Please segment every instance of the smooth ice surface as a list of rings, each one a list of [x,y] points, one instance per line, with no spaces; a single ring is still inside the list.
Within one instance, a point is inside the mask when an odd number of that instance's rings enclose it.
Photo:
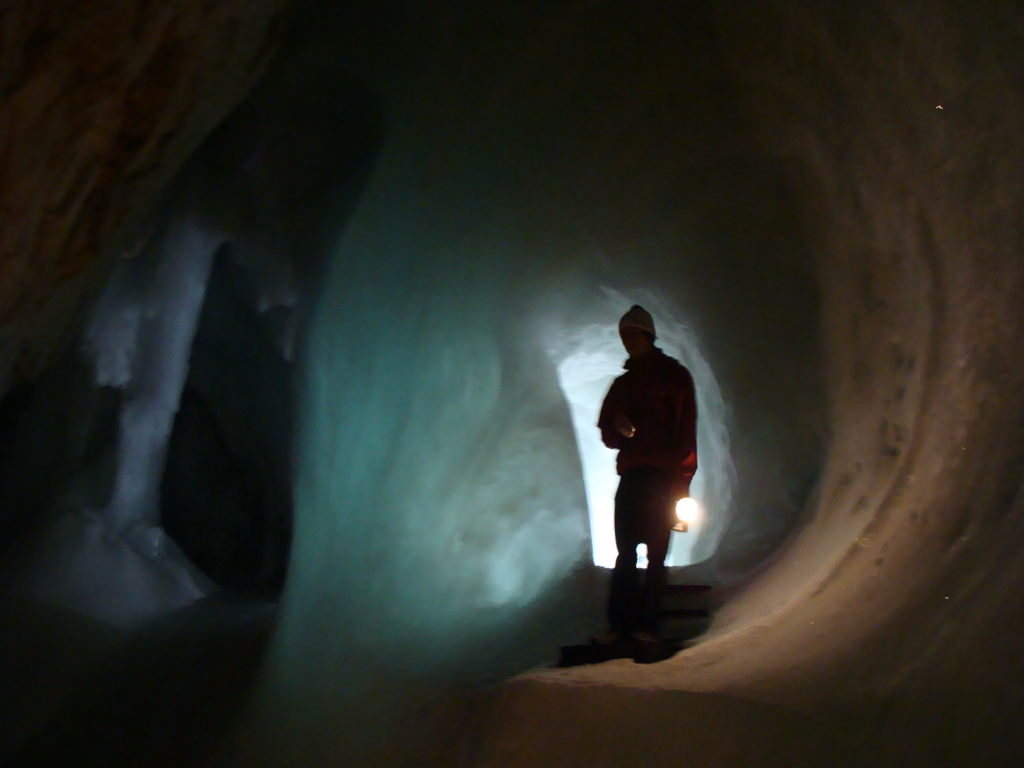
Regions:
[[[553,368],[523,319],[523,282],[480,242],[474,250],[475,267],[436,264],[453,258],[443,251],[430,251],[429,232],[420,246],[411,248],[401,225],[375,230],[372,239],[349,239],[326,287],[307,352],[309,362],[298,464],[294,560],[307,564],[288,578],[282,625],[271,670],[277,694],[298,703],[284,717],[303,737],[307,751],[357,756],[389,748],[389,729],[412,710],[437,706],[425,693],[447,685],[488,680],[543,659],[558,642],[559,624],[585,631],[588,606],[576,604],[570,589],[589,550],[584,493],[569,420]],[[352,712],[345,728],[326,733],[295,719],[310,706]],[[343,669],[369,651],[379,662],[356,666],[339,677],[322,673],[323,664]],[[414,717],[414,731],[425,725]]]

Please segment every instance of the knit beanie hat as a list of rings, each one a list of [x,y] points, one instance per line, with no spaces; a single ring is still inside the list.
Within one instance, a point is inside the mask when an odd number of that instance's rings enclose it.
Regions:
[[[619,328],[620,330],[630,327],[637,328],[650,334],[653,338],[656,336],[653,319],[651,315],[639,305],[633,305],[622,317],[619,322]]]

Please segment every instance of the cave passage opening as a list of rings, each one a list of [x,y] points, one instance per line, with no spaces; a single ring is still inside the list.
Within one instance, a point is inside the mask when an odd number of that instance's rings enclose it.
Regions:
[[[666,563],[670,566],[686,566],[706,559],[712,554],[732,512],[731,505],[735,473],[729,451],[727,412],[711,367],[701,353],[698,340],[692,329],[679,319],[669,303],[647,291],[638,291],[635,299],[613,289],[604,288],[607,316],[614,319],[634,302],[652,309],[658,332],[658,346],[689,368],[696,383],[698,404],[698,452],[701,463],[692,483],[690,497],[696,501],[700,511],[689,524],[688,531],[673,534]],[[625,356],[615,322],[586,324],[569,333],[569,343],[554,353],[558,382],[570,413],[587,502],[593,565],[613,569],[617,553],[614,530],[614,499],[618,481],[614,452],[603,445],[596,424],[601,404],[614,378],[621,373]],[[638,548],[638,567],[646,567],[646,549],[642,543]]]

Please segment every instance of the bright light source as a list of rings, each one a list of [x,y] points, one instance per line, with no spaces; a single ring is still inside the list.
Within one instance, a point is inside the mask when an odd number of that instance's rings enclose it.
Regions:
[[[602,444],[596,422],[602,401],[614,377],[620,372],[624,354],[615,323],[585,328],[577,347],[558,362],[557,370],[560,384],[569,406],[582,467],[584,484],[590,515],[594,564],[609,568],[614,567],[617,555],[614,531],[614,500],[618,480],[615,452]]]
[[[695,523],[699,515],[699,508],[695,500],[690,497],[684,497],[677,501],[675,509],[678,520],[689,525]]]

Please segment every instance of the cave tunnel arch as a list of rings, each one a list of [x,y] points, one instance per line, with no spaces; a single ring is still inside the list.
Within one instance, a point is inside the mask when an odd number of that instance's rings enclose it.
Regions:
[[[589,635],[600,622],[603,585],[588,562],[587,509],[572,420],[549,347],[592,322],[611,329],[627,305],[609,312],[601,286],[628,285],[664,298],[695,336],[719,384],[731,443],[721,465],[736,464],[730,525],[710,572],[733,581],[771,556],[797,525],[822,467],[824,395],[820,383],[817,288],[782,163],[762,156],[735,104],[720,95],[733,91],[712,39],[699,24],[686,31],[689,54],[679,59],[668,34],[656,39],[647,58],[608,59],[606,52],[628,44],[628,28],[572,53],[580,59],[561,63],[562,49],[548,39],[543,55],[567,68],[567,80],[540,85],[524,71],[496,79],[486,66],[457,77],[455,59],[430,60],[425,77],[438,101],[426,110],[417,78],[407,82],[371,49],[352,50],[357,69],[380,71],[388,121],[380,155],[355,216],[344,234],[310,329],[308,374],[300,423],[294,563],[303,563],[286,585],[282,622],[267,669],[268,712],[278,696],[308,701],[315,708],[366,696],[365,718],[385,723],[406,706],[400,691],[448,680],[479,682],[549,657],[556,646]],[[403,657],[402,671],[387,668],[377,680],[331,681],[315,674],[324,659],[343,657],[371,641],[382,657]],[[661,66],[667,68],[644,95],[621,87],[621,109],[605,110],[602,78],[640,83]],[[565,102],[593,123],[583,133],[563,127]],[[359,629],[337,635],[331,629],[350,618]],[[336,736],[309,734],[327,752]],[[565,32],[562,22],[550,19],[546,34]],[[495,90],[497,103],[471,98]],[[677,105],[653,110],[640,102]]]
[[[310,1],[296,5],[292,42],[365,81],[363,117],[336,123],[358,152],[335,171],[353,181],[334,210],[307,211],[302,195],[272,204],[325,245],[330,264],[305,264],[313,304],[303,325],[293,489],[296,514],[290,569],[256,692],[219,757],[227,764],[437,764],[495,766],[643,764],[1007,764],[1024,752],[1014,717],[1022,667],[1020,433],[1024,432],[1020,244],[1021,12],[1010,3],[943,0],[927,8],[880,0],[847,7],[814,3],[660,4],[640,12],[603,0],[579,0],[558,7],[373,6]],[[700,572],[729,585],[728,598],[702,641],[660,665],[521,671],[549,663],[557,645],[586,637],[600,622],[603,583],[590,558],[586,498],[571,410],[557,370],[579,328],[615,326],[603,287],[658,296],[698,343],[720,389],[728,462],[734,467],[729,516]],[[232,222],[261,255],[269,217]],[[271,110],[255,112],[221,143],[227,155],[247,126],[274,120]],[[310,85],[303,93],[319,106],[337,107]]]
[[[353,54],[388,85],[390,131],[363,207],[338,252],[345,283],[327,293],[358,316],[323,309],[310,405],[340,418],[345,439],[368,440],[355,468],[306,478],[311,513],[295,550],[311,569],[295,579],[269,672],[270,689],[322,703],[345,697],[327,682],[308,688],[318,659],[340,653],[311,635],[325,629],[323,617],[301,602],[306,589],[375,624],[390,652],[404,654],[408,679],[433,679],[431,669],[462,680],[485,652],[528,653],[593,626],[598,608],[572,613],[596,587],[552,566],[567,551],[587,548],[550,510],[555,503],[583,511],[583,493],[545,497],[529,462],[541,463],[545,477],[579,477],[579,468],[563,464],[571,433],[553,371],[525,339],[545,338],[538,315],[581,312],[580,294],[603,285],[669,285],[674,303],[686,309],[732,409],[737,508],[751,525],[731,525],[715,557],[718,573],[739,577],[757,567],[766,573],[725,608],[706,642],[645,677],[618,668],[583,670],[570,679],[602,686],[610,702],[643,684],[688,692],[691,685],[806,707],[818,661],[857,652],[838,637],[872,635],[868,604],[887,610],[920,589],[911,583],[880,596],[877,580],[904,546],[881,532],[894,518],[888,510],[906,488],[909,405],[939,369],[913,367],[924,330],[952,310],[936,293],[947,284],[925,239],[934,216],[895,190],[918,189],[914,174],[935,171],[929,159],[948,139],[929,130],[944,111],[915,98],[920,117],[886,122],[902,83],[869,97],[857,66],[829,68],[830,45],[874,52],[873,23],[895,31],[891,56],[940,44],[915,39],[911,22],[881,5],[825,21],[810,7],[753,17],[703,6],[652,17],[617,16],[602,3],[585,3],[525,34],[536,43],[496,68],[459,69],[459,56],[431,58],[429,34],[415,50],[426,70],[410,80],[371,48]],[[530,755],[553,753],[580,765],[607,759],[583,744],[601,728],[582,708],[565,676],[538,673],[510,683],[484,728],[486,745],[526,740]],[[341,547],[355,569],[339,575],[327,538],[374,541],[374,526],[321,506],[328,498],[354,499],[354,508],[387,510],[389,544],[414,556],[405,566],[389,560],[381,581],[346,595],[345,586],[376,565],[382,549]],[[420,478],[404,451],[394,472],[368,487],[358,481],[419,427],[439,436],[430,457],[442,477]],[[502,51],[511,29],[445,13],[436,18],[439,47],[472,37],[476,50]],[[410,361],[428,391],[407,395],[410,360],[334,338],[325,329],[343,320],[353,334],[415,344],[431,351]],[[530,605],[505,597],[481,603],[477,584],[491,585],[487,551],[504,543],[499,560]],[[570,745],[559,745],[531,714],[567,706],[579,717]],[[749,743],[764,745],[778,736],[797,754],[789,721],[771,708]],[[322,456],[338,445],[326,420],[311,419],[308,446]],[[339,414],[331,381],[337,375],[362,406],[359,413]],[[874,571],[838,565],[876,547]],[[887,725],[867,725],[870,744],[898,738]],[[440,525],[453,545],[423,545],[431,525]],[[383,597],[400,592],[414,573],[419,582],[405,605]],[[890,203],[914,221],[906,230],[882,213]],[[378,714],[407,706],[382,696],[368,710]],[[652,696],[650,706],[671,720],[674,702]],[[459,404],[459,416],[434,411],[439,396]],[[876,132],[847,132],[843,118],[871,123]],[[875,166],[848,166],[874,152],[888,159]],[[444,434],[475,447],[471,457],[440,438]],[[628,732],[597,741],[630,749]],[[761,22],[778,32],[777,46],[763,43]],[[770,652],[749,653],[761,634],[771,639]],[[384,34],[400,40],[409,31],[398,21]],[[358,373],[373,371],[379,386],[370,391]],[[881,671],[849,684],[839,702]],[[735,705],[730,716],[741,720],[756,709]],[[707,672],[690,672],[686,659],[707,662]],[[817,628],[823,622],[840,630],[825,640]],[[713,750],[709,737],[691,734],[700,749]],[[440,510],[408,499],[440,498]],[[526,400],[523,368],[535,371]],[[422,88],[439,99],[425,110]],[[434,569],[447,560],[460,575]],[[794,647],[815,651],[794,661]],[[490,764],[519,764],[507,754]],[[627,41],[643,38],[642,56]],[[858,589],[877,597],[858,604]],[[458,558],[467,546],[479,560]]]
[[[712,370],[693,335],[655,294],[647,290],[636,292],[630,299],[620,291],[607,288],[597,292],[590,306],[594,320],[573,329],[562,329],[548,340],[548,354],[556,365],[559,384],[570,412],[585,485],[594,565],[612,569],[616,555],[613,521],[613,503],[617,480],[613,453],[601,443],[596,426],[596,415],[612,379],[620,372],[623,353],[615,324],[609,322],[621,308],[637,303],[650,308],[655,317],[659,347],[686,365],[694,377],[698,403],[698,451],[701,466],[691,486],[691,497],[697,500],[702,511],[685,536],[672,536],[667,563],[671,567],[685,566],[711,558],[733,514],[732,495],[736,479],[729,449],[728,414]],[[641,568],[647,560],[641,557]]]

